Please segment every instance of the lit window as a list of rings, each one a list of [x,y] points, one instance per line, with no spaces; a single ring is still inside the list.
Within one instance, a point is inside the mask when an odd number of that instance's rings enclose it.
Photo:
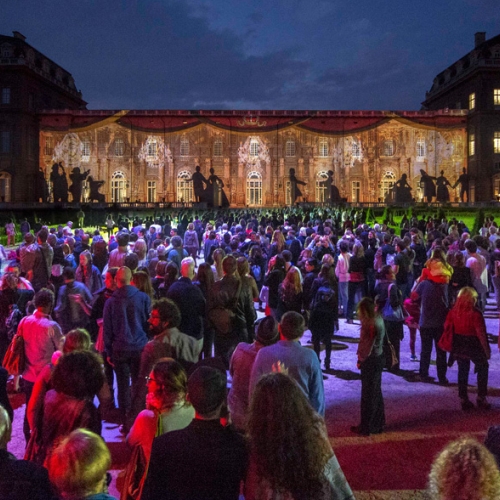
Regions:
[[[469,110],[471,110],[475,109],[476,101],[476,97],[475,93],[471,93],[470,95],[469,93]]]
[[[1,97],[2,101],[1,100],[2,104],[10,104],[11,100],[11,89],[9,87],[3,88],[2,89],[2,93]]]
[[[124,155],[125,146],[124,141],[123,139],[116,139],[115,142],[115,156],[120,157]]]
[[[83,141],[82,144],[82,160],[83,162],[87,162],[90,161],[90,156],[91,146],[90,141]]]
[[[247,206],[258,206],[262,205],[262,176],[259,172],[253,171],[248,173],[246,184],[246,202]]]
[[[251,139],[250,144],[250,149],[249,153],[251,157],[257,157],[259,154],[259,142],[258,140],[254,138],[255,139]]]
[[[500,131],[496,131],[495,133],[494,131],[494,153],[496,154],[500,154]]]
[[[152,203],[156,202],[156,181],[148,181],[147,184],[147,202]]]
[[[148,141],[147,146],[147,161],[149,161],[157,159],[157,144],[156,139],[152,139]]]
[[[494,92],[494,105],[496,106],[500,106],[500,89],[494,89],[493,94]]]
[[[360,143],[357,141],[353,141],[352,144],[351,153],[353,158],[361,158],[361,150]]]
[[[117,171],[112,174],[111,185],[111,197],[113,203],[118,203],[125,202],[127,197],[127,182],[126,177],[124,173],[120,171]]]
[[[222,157],[223,155],[223,145],[221,140],[215,140],[213,146],[213,156],[216,157]]]
[[[357,203],[360,201],[361,187],[361,182],[359,181],[352,181],[352,193],[351,191],[352,200],[350,201]]]
[[[329,188],[327,184],[328,182],[328,173],[325,171],[318,172],[316,177],[315,186],[316,202],[320,203],[324,203],[326,201],[329,194],[328,190]]]
[[[328,157],[329,151],[328,145],[328,141],[325,139],[320,139],[319,144],[319,156],[322,157]]]
[[[180,171],[177,176],[177,202],[183,202],[188,203],[194,201],[193,184],[190,180],[192,175],[187,171]]]
[[[295,141],[291,140],[287,140],[286,145],[285,151],[286,157],[295,157]]]
[[[2,153],[10,153],[10,140],[11,142],[10,135],[10,131],[3,131],[1,132],[0,151]]]
[[[392,140],[385,140],[383,144],[383,156],[393,156],[394,154],[394,141]]]
[[[475,134],[471,133],[470,135],[469,133],[469,156],[474,156],[475,154]]]
[[[180,155],[183,156],[189,156],[189,141],[186,139],[182,139],[180,143]]]
[[[417,140],[416,147],[417,158],[425,158],[426,151],[425,150],[425,139],[421,137],[420,136]]]
[[[45,139],[45,155],[48,156],[52,156],[53,152],[53,137],[49,136],[48,135]]]

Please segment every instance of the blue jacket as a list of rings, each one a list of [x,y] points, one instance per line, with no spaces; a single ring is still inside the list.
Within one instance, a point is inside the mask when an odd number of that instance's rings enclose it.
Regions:
[[[436,283],[429,280],[424,280],[419,283],[414,290],[421,299],[421,312],[419,326],[422,328],[443,328],[445,323],[449,308],[448,301],[448,285],[443,283]]]
[[[113,352],[120,352],[141,351],[148,340],[147,335],[149,314],[151,303],[149,296],[131,285],[127,285],[116,290],[110,298],[105,303],[103,315],[104,340],[107,354],[111,356]]]

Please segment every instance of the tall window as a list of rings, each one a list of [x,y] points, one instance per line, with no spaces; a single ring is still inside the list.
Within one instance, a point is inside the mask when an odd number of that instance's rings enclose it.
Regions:
[[[357,203],[360,201],[361,185],[361,181],[352,181],[352,202]]]
[[[383,156],[393,156],[394,154],[394,142],[391,138],[391,140],[388,140],[384,141],[383,146]]]
[[[500,106],[500,89],[494,89],[493,92],[494,105],[496,106]]]
[[[252,157],[257,157],[259,154],[259,143],[258,139],[252,138],[250,142],[250,148],[249,155]]]
[[[126,201],[127,195],[127,183],[126,178],[124,173],[120,171],[117,171],[112,174],[111,185],[111,198],[113,203],[121,203]]]
[[[249,206],[262,206],[262,176],[258,171],[253,171],[248,173],[246,184],[246,204]]]
[[[182,202],[190,202],[194,201],[193,190],[193,183],[188,181],[188,179],[191,179],[191,174],[187,171],[180,171],[177,176],[177,201]]]
[[[316,193],[315,194],[316,202],[320,203],[324,203],[328,196],[327,188],[328,189],[327,183],[328,175],[326,171],[319,171],[316,177],[315,185],[315,189]]]
[[[152,203],[156,202],[156,181],[148,181],[147,184],[147,202]]]
[[[54,147],[53,144],[53,137],[51,136],[46,136],[45,141],[45,155],[48,156],[52,156]]]
[[[156,139],[152,138],[151,138],[147,144],[147,161],[152,161],[157,159],[158,153],[158,145]]]
[[[475,93],[471,93],[470,95],[469,93],[469,110],[471,110],[475,109],[476,101],[476,95]]]
[[[417,159],[421,159],[425,158],[426,153],[425,146],[425,140],[422,136],[417,138],[416,147],[416,153]]]
[[[115,156],[120,157],[124,156],[125,148],[124,140],[120,138],[119,138],[115,140],[114,146],[114,150]]]
[[[3,171],[0,175],[0,202],[11,202],[11,175]]]
[[[2,88],[1,100],[2,104],[10,104],[11,100],[11,89],[8,87],[4,87],[6,88]]]
[[[86,140],[82,142],[82,162],[88,162],[90,161],[91,147],[90,141]]]
[[[0,139],[0,153],[10,153],[11,140],[10,135],[10,131],[5,131],[5,130],[1,132]]]
[[[223,145],[222,140],[215,140],[213,146],[213,156],[216,157],[222,157],[223,155]]]
[[[286,141],[285,153],[286,157],[295,157],[295,141],[291,139],[290,139]]]
[[[396,177],[394,173],[390,171],[386,171],[380,182],[379,195],[382,202],[386,199],[387,195],[391,192],[396,181]]]
[[[475,154],[475,134],[471,133],[469,135],[469,156],[474,156]]]
[[[495,154],[500,154],[500,131],[496,131],[495,133],[494,131],[494,137],[493,141],[494,151]]]
[[[189,141],[186,139],[181,139],[180,146],[180,155],[184,157],[187,156],[189,156]]]
[[[329,152],[328,143],[327,139],[320,139],[319,144],[319,157],[328,157]]]
[[[355,158],[361,158],[361,150],[360,143],[356,140],[355,139],[352,143],[351,152],[352,157]]]

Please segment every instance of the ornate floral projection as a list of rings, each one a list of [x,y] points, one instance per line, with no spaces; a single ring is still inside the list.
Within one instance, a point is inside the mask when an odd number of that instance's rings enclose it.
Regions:
[[[153,136],[149,135],[143,144],[138,154],[138,159],[145,162],[149,168],[157,168],[165,165],[165,161],[170,165],[173,161],[173,157],[169,145],[166,145],[161,137],[157,136]]]

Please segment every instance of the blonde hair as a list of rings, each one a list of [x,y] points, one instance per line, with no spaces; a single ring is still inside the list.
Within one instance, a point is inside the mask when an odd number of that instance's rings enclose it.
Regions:
[[[475,306],[477,302],[478,297],[478,293],[474,288],[470,287],[465,287],[460,290],[453,309],[460,313],[466,312],[472,310]]]
[[[491,500],[500,498],[500,474],[493,456],[483,445],[471,438],[462,438],[448,444],[437,457],[433,463],[429,477],[429,489],[432,499],[439,500]]]
[[[77,429],[63,439],[57,447],[53,450],[46,463],[50,480],[63,498],[82,498],[95,493],[99,493],[98,488],[102,482],[111,464],[111,455],[103,439],[93,432],[83,429]]]

